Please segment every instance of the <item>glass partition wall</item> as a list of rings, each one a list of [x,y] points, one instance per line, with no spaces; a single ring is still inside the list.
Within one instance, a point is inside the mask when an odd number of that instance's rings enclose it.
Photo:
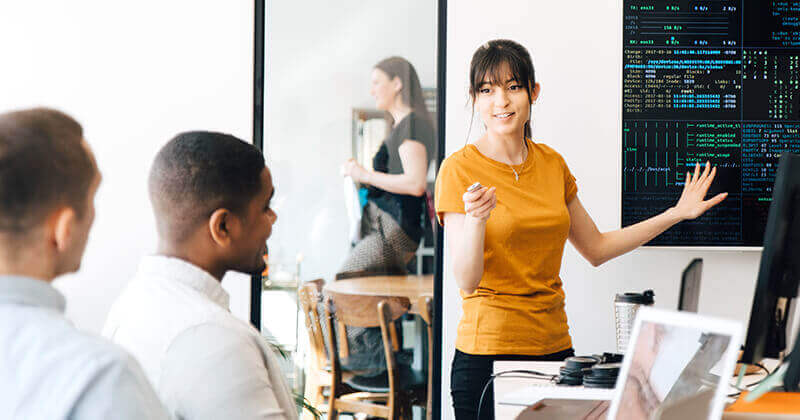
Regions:
[[[416,378],[415,389],[392,389],[411,407],[393,407],[410,413],[406,418],[423,418],[430,403],[426,397],[438,387],[431,387],[429,322],[434,314],[434,260],[437,229],[433,211],[433,185],[439,162],[439,44],[439,3],[423,0],[401,2],[344,0],[336,2],[255,2],[263,8],[263,45],[263,56],[256,51],[256,85],[260,82],[258,75],[259,58],[263,59],[263,97],[255,99],[257,115],[259,99],[263,100],[263,126],[254,128],[257,141],[261,130],[263,151],[275,185],[273,208],[279,217],[268,242],[268,267],[255,290],[259,313],[254,321],[274,344],[285,350],[285,369],[293,389],[326,416],[333,361],[328,343],[334,342],[337,367],[350,388],[388,386],[387,364]],[[377,301],[390,306],[384,331],[392,331],[389,339],[382,334],[379,315]],[[387,362],[385,347],[393,351]],[[345,406],[339,413],[351,413]]]

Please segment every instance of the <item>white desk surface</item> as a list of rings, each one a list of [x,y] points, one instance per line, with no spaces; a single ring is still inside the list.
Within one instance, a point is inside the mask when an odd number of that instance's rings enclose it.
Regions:
[[[504,398],[526,387],[543,383],[541,379],[513,377],[501,377],[495,378],[494,385],[495,418],[499,420],[514,419],[526,408],[515,401],[511,402]],[[518,361],[503,361],[494,363],[494,373],[512,370],[531,370],[556,375],[563,362],[540,362]],[[762,373],[744,376],[743,384],[749,384],[762,379],[766,374]],[[778,360],[772,359],[766,359],[763,363],[771,372],[778,364]],[[535,403],[536,398],[532,396],[531,404]],[[733,377],[731,383],[736,382]],[[736,391],[732,389],[731,393]]]

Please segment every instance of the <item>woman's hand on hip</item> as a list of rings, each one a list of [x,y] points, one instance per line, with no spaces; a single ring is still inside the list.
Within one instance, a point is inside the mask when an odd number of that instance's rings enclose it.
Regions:
[[[701,175],[699,162],[695,167],[694,174],[687,172],[683,191],[679,200],[674,209],[680,220],[689,220],[694,219],[700,216],[706,211],[723,201],[727,197],[728,193],[721,193],[708,200],[704,200],[709,188],[715,177],[716,173],[716,166],[712,170],[708,161]]]
[[[464,202],[464,207],[466,215],[485,222],[490,216],[492,210],[496,207],[497,201],[496,192],[496,187],[482,187],[476,191],[470,192],[465,192],[462,198]]]

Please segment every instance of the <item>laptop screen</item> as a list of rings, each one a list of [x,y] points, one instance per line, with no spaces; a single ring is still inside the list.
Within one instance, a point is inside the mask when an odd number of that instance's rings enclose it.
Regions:
[[[619,420],[660,418],[661,414],[670,409],[691,404],[693,410],[697,412],[698,406],[706,412],[692,418],[707,418],[714,409],[715,395],[722,396],[731,377],[735,360],[735,346],[739,345],[740,337],[735,334],[707,327],[697,315],[681,314],[695,318],[695,322],[673,323],[654,320],[640,320],[636,337],[628,349],[624,366],[617,384],[618,388],[614,403],[616,410],[612,409],[612,417]],[[703,398],[699,403],[697,398]]]

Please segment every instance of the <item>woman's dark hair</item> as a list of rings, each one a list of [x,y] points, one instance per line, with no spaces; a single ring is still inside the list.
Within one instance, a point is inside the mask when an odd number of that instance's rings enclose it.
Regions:
[[[507,65],[512,77],[526,89],[530,101],[535,85],[535,72],[531,57],[527,49],[515,41],[504,39],[490,40],[479,47],[473,55],[470,66],[470,96],[473,106],[473,115],[476,96],[485,80],[487,80],[492,84],[504,85],[505,81],[500,80],[506,74],[502,74],[505,65]],[[530,118],[525,124],[525,137],[531,136]]]
[[[374,67],[382,71],[387,74],[390,80],[396,77],[402,82],[401,99],[405,105],[409,106],[416,115],[426,120],[432,124],[433,121],[426,107],[420,82],[416,71],[409,61],[399,56],[393,56],[380,61]]]

